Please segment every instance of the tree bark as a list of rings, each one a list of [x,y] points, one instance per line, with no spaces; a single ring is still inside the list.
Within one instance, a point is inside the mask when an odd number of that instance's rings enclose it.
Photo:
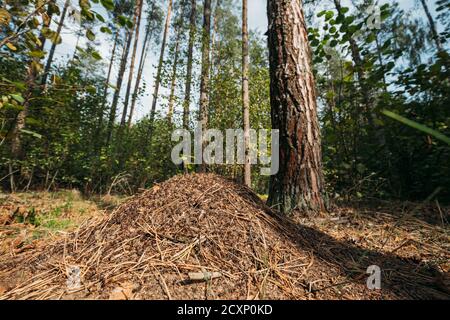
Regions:
[[[35,85],[36,74],[35,73],[32,66],[32,63],[30,63],[28,68],[27,81],[27,90],[24,96],[23,108],[18,114],[16,118],[14,126],[11,132],[11,152],[14,159],[20,159],[22,156],[22,145],[21,132],[25,127],[26,123],[25,122],[29,112],[29,101],[33,93]],[[38,58],[33,58],[32,61],[34,61]]]
[[[103,117],[105,109],[106,102],[109,84],[113,65],[114,63],[115,55],[117,47],[119,31],[117,30],[114,37],[114,41],[111,55],[109,63],[108,71],[104,86],[103,94],[102,105],[99,112],[98,118],[97,131],[96,129],[97,134],[97,136],[100,132],[103,122]]]
[[[153,129],[153,124],[155,116],[156,108],[158,97],[159,89],[161,80],[161,76],[164,58],[165,49],[169,30],[172,10],[172,0],[169,0],[165,25],[161,47],[157,73],[155,81],[155,85],[154,89],[153,98],[150,114],[150,122],[149,139],[151,140],[152,133]]]
[[[191,0],[190,23],[189,41],[188,48],[188,53],[187,66],[185,88],[185,96],[183,104],[183,128],[188,130],[189,124],[189,113],[191,97],[192,72],[193,58],[193,51],[195,39],[196,27],[196,0]]]
[[[138,71],[132,96],[130,111],[127,124],[128,127],[131,127],[131,124],[133,116],[141,79],[147,55],[149,48],[149,44],[153,34],[153,30],[151,28],[151,21],[148,21],[147,26],[146,32],[143,43],[142,48],[138,70]],[[149,18],[152,17],[155,9],[155,2],[152,2],[152,6],[150,11]]]
[[[116,83],[116,86],[111,107],[109,118],[107,134],[107,139],[106,143],[108,146],[112,137],[112,133],[116,117],[117,107],[121,89],[123,78],[127,63],[127,59],[129,52],[131,44],[132,36],[132,28],[126,32],[127,33],[123,50],[120,66]]]
[[[249,81],[248,77],[249,73],[249,50],[248,27],[248,11],[247,0],[243,0],[242,5],[242,93],[243,113],[244,135],[245,162],[244,165],[244,184],[251,188],[251,174],[250,151],[250,129],[249,106]]]
[[[277,0],[268,0],[268,18],[269,26],[268,35],[270,68],[271,116],[273,129],[280,129],[279,154],[279,161],[280,167],[278,173],[271,177],[268,204],[285,214],[295,210],[319,211],[324,209],[324,182],[322,168],[320,131],[317,114],[317,107],[314,78],[311,63],[311,55],[302,5],[300,1],[296,0],[281,1]]]
[[[211,63],[210,61],[211,69],[210,67],[211,78],[214,78],[214,70],[216,59],[216,52],[220,49],[216,47],[216,38],[218,23],[218,15],[221,5],[221,0],[216,0],[213,19],[213,28],[211,40]]]
[[[179,49],[182,32],[184,25],[184,17],[185,1],[183,1],[181,5],[181,9],[180,16],[176,29],[175,51],[174,55],[174,59],[172,68],[171,83],[169,99],[168,107],[168,111],[167,118],[169,123],[172,123],[172,120],[174,109],[175,92],[177,73],[177,69],[179,57]]]
[[[434,42],[435,40],[436,48],[439,50],[437,51],[441,51],[443,50],[439,35],[437,31],[436,24],[431,14],[427,4],[425,0],[420,0],[426,14],[430,27],[433,38]]]
[[[208,125],[209,93],[209,82],[210,60],[210,48],[211,26],[211,0],[204,0],[203,26],[202,39],[202,65],[201,72],[200,95],[199,120],[202,126],[203,137]],[[203,160],[199,168],[200,172],[206,172],[206,164]],[[204,140],[202,143],[202,155],[204,148]]]
[[[128,82],[126,91],[123,111],[120,125],[121,127],[125,126],[126,122],[126,118],[128,113],[128,106],[132,83],[134,72],[134,67],[139,38],[139,33],[143,4],[143,0],[137,0],[133,21],[135,27],[134,36],[134,42],[129,73]]]
[[[57,40],[60,36],[62,28],[64,24],[65,19],[68,7],[70,5],[70,1],[66,0],[63,8],[56,32],[56,36],[55,41],[52,42],[51,48],[49,52],[49,54],[44,70],[41,83],[45,87],[50,69],[53,62],[53,59],[57,44]]]

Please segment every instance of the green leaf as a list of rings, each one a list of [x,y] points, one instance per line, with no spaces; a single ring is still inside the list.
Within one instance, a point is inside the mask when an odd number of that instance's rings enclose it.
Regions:
[[[86,32],[86,36],[90,41],[94,41],[95,39],[95,34],[91,31],[93,30],[89,29]]]
[[[20,94],[10,94],[11,97],[15,100],[20,103],[24,103],[25,100],[24,99]]]
[[[344,14],[348,12],[349,12],[350,9],[347,7],[342,7],[341,9],[341,13]]]
[[[118,22],[120,26],[125,26],[127,22],[127,18],[125,16],[121,15],[119,16],[118,17]]]
[[[42,135],[37,133],[36,132],[24,129],[21,129],[21,132],[27,134],[31,135],[39,139],[43,138],[42,137]]]
[[[45,52],[40,50],[34,50],[36,51],[32,51],[28,53],[29,56],[37,58],[41,58],[45,57]]]
[[[23,82],[17,81],[13,81],[12,84],[14,84],[15,87],[19,90],[25,90],[26,88],[26,84]]]
[[[102,22],[105,23],[105,20],[102,15],[101,15],[97,13],[95,14],[97,19]]]
[[[436,138],[437,139],[442,141],[450,145],[450,138],[439,132],[424,125],[418,123],[414,121],[410,120],[395,113],[387,110],[383,110],[382,113],[387,116],[404,124],[418,130],[428,134]]]
[[[327,11],[325,15],[325,18],[327,21],[331,19],[332,17],[333,19],[334,13],[333,11]]]
[[[90,85],[88,86],[85,87],[85,88],[87,92],[91,94],[95,94],[96,92],[96,88],[94,86]]]
[[[108,10],[112,11],[114,8],[114,4],[113,0],[101,0],[101,4],[104,5],[102,6]]]
[[[102,33],[107,33],[112,34],[112,30],[111,32],[110,28],[106,27],[101,27],[100,30]]]
[[[95,51],[91,53],[91,55],[94,59],[99,60],[103,59],[102,58],[100,54],[97,52]]]

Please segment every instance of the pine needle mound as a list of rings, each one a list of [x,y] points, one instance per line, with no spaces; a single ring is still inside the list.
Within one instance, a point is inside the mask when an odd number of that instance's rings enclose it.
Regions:
[[[442,275],[434,269],[390,256],[369,252],[337,242],[325,234],[303,226],[295,225],[292,221],[273,212],[248,188],[214,174],[195,174],[177,176],[138,195],[119,207],[105,219],[90,220],[73,233],[32,253],[26,253],[11,259],[1,256],[0,271],[0,299],[343,299],[448,298],[448,292],[437,284],[436,279]],[[366,267],[378,263],[387,270],[383,290],[368,290],[366,283]],[[81,271],[80,285],[74,288],[67,285],[69,274],[75,266]],[[10,279],[18,279],[12,285]]]

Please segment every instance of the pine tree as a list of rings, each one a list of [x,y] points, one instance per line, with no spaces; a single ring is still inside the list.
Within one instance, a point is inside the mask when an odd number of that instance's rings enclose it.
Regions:
[[[325,208],[323,199],[324,187],[321,154],[321,140],[318,119],[314,77],[311,62],[311,54],[302,4],[298,1],[286,1],[268,0],[268,17],[269,27],[268,34],[270,67],[271,113],[273,129],[280,129],[279,154],[280,167],[278,173],[271,177],[268,204],[284,213],[288,213],[295,209],[320,211]]]

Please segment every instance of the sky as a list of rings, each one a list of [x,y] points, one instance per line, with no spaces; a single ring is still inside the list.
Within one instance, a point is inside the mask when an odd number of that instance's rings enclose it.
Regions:
[[[158,60],[159,52],[155,50],[149,53],[144,70],[143,79],[147,84],[147,88],[143,97],[141,97],[136,105],[136,111],[134,120],[141,118],[148,114],[151,103],[151,93],[153,89],[153,80],[155,72],[155,66]],[[248,0],[249,12],[249,28],[260,33],[265,33],[267,29],[267,21],[266,6],[267,0]],[[57,47],[56,52],[57,61],[62,63],[72,56],[78,38],[68,29],[73,27],[75,21],[68,21],[62,32],[63,43]],[[107,67],[112,49],[112,41],[107,41],[104,34],[98,33],[98,38],[96,41],[96,48],[103,58],[105,65],[104,75],[106,75],[107,71]],[[417,8],[418,15],[422,14],[422,9],[415,4],[416,0],[399,0],[400,6],[406,10]],[[333,9],[332,1],[322,1],[317,8],[317,12],[327,9]],[[87,40],[82,36],[79,41],[79,46],[83,47]],[[94,9],[106,17],[104,9],[94,7]],[[344,7],[350,4],[350,0],[341,0]],[[117,63],[113,70],[113,75],[117,75],[118,65]],[[142,23],[140,34],[144,35],[144,27],[145,23]],[[392,1],[388,0],[380,0],[380,5]],[[126,89],[126,81],[122,87],[122,96]],[[140,36],[139,48],[140,48],[144,37]],[[167,93],[167,89],[162,88],[161,93]],[[433,10],[434,8],[431,2],[435,2],[429,0],[430,6]],[[120,109],[118,115],[119,120],[122,113]],[[110,82],[115,85],[114,77]],[[126,72],[124,79],[129,79]],[[63,0],[58,0],[61,6]],[[139,50],[136,57],[140,56]],[[75,0],[72,3],[77,3]],[[159,107],[162,107],[160,102]]]

